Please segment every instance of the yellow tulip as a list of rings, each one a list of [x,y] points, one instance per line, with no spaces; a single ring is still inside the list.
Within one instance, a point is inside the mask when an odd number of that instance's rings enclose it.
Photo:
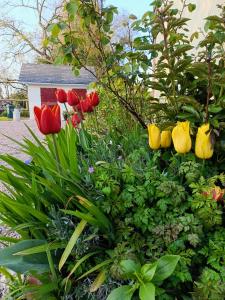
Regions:
[[[210,126],[209,124],[205,124],[198,128],[198,129],[195,146],[195,153],[198,158],[204,159],[208,159],[212,157],[213,153],[213,146],[210,139],[210,132],[209,130]]]
[[[161,134],[161,146],[162,148],[166,148],[170,147],[171,143],[171,132],[168,130],[164,130],[166,131],[162,131]]]
[[[178,153],[183,154],[189,152],[191,149],[191,145],[192,145],[191,141],[190,132],[190,125],[189,121],[184,121],[186,122],[177,122],[177,126],[173,128],[172,134],[172,138],[175,149]]]
[[[154,124],[150,124],[148,125],[149,141],[149,145],[151,149],[156,150],[160,148],[160,139],[161,141],[160,134],[160,129]]]

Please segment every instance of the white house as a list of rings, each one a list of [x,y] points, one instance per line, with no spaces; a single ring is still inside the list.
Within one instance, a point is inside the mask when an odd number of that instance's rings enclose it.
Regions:
[[[62,66],[46,64],[23,64],[21,70],[19,78],[19,82],[26,84],[28,88],[28,96],[29,104],[30,118],[33,119],[34,117],[33,110],[34,106],[40,106],[44,104],[53,105],[57,103],[55,92],[57,88],[61,88],[65,90],[75,90],[77,94],[81,97],[85,97],[89,84],[96,81],[95,76],[86,70],[81,68],[80,75],[76,77],[69,66]]]
[[[196,5],[196,9],[191,13],[189,13],[187,9],[185,11],[184,9],[183,17],[191,18],[189,22],[188,20],[188,26],[191,33],[196,32],[194,31],[204,30],[205,20],[206,22],[205,18],[211,15],[218,15],[220,11],[218,7],[216,6],[220,5],[224,5],[224,0],[192,0],[190,2]],[[174,6],[180,9],[182,7],[183,1],[179,0],[174,0]]]

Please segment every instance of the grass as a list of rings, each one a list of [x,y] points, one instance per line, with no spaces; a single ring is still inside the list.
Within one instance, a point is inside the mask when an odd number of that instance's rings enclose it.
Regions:
[[[0,121],[4,121],[13,120],[7,117],[1,117],[0,115]]]

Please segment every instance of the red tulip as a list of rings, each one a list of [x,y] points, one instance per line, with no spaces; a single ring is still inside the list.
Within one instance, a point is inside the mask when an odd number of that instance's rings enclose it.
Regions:
[[[84,102],[85,102],[86,111],[89,112],[93,112],[94,110],[94,108],[89,97],[87,97]]]
[[[70,106],[74,106],[78,104],[79,104],[80,100],[76,92],[75,92],[71,90],[67,92],[67,101]]]
[[[76,128],[77,127],[80,122],[81,124],[82,119],[81,116],[77,115],[79,114],[75,114],[71,117],[73,118],[71,119],[73,127]]]
[[[99,97],[97,93],[98,92],[92,92],[89,96],[91,104],[93,105],[91,106],[98,106],[98,105],[100,101]]]
[[[78,111],[85,112],[93,112],[93,106],[92,106],[89,98],[87,97],[85,100],[81,101],[80,102],[76,107]]]
[[[35,120],[36,120],[38,128],[39,128],[40,132],[44,134],[45,135],[57,133],[61,130],[61,123],[60,108],[58,104],[51,107],[49,107],[46,105],[44,105],[40,108],[35,106],[34,109]]]
[[[56,97],[58,101],[58,102],[63,103],[67,102],[67,92],[66,94],[65,90],[61,89],[57,89],[55,95],[56,93]]]

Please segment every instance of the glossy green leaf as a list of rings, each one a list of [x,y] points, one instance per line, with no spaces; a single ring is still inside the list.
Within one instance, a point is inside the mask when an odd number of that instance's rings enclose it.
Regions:
[[[140,285],[139,294],[140,300],[155,300],[155,288],[154,283],[153,285],[150,281],[149,283],[147,283]]]
[[[157,262],[156,262],[152,264],[145,264],[141,269],[141,273],[143,277],[144,281],[151,281],[155,273],[157,266]]]
[[[106,300],[131,300],[134,292],[134,290],[132,290],[132,287],[128,285],[125,285],[113,290],[107,298]]]
[[[66,9],[69,15],[73,15],[76,14],[78,7],[77,1],[73,0],[70,1],[70,2],[66,4]]]
[[[176,255],[165,255],[158,260],[156,271],[154,276],[153,279],[154,282],[162,281],[169,277],[174,271],[180,258],[180,256]]]
[[[124,273],[124,275],[128,275],[127,276],[134,274],[136,272],[138,273],[140,271],[141,267],[140,263],[138,263],[130,259],[126,260],[122,260],[120,263],[121,268]]]

